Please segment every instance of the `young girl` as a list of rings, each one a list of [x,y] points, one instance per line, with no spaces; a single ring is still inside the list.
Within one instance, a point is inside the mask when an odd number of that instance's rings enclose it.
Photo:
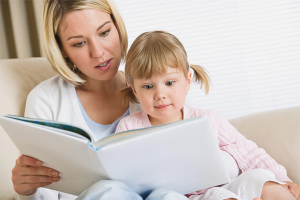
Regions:
[[[250,200],[262,198],[264,200],[270,199],[274,200],[278,199],[293,200],[298,199],[299,191],[299,185],[292,183],[287,176],[285,168],[277,163],[262,149],[257,147],[255,143],[247,139],[236,130],[228,121],[224,119],[216,113],[209,110],[188,107],[184,107],[185,97],[190,88],[192,76],[190,69],[194,69],[194,79],[201,84],[200,88],[205,87],[205,93],[209,93],[209,86],[210,80],[204,69],[200,66],[188,64],[186,51],[178,39],[174,36],[168,33],[160,31],[142,33],[134,42],[131,47],[126,58],[125,75],[129,86],[121,91],[125,105],[129,102],[135,103],[139,102],[143,110],[121,119],[116,132],[141,128],[173,122],[198,116],[205,116],[209,118],[216,134],[219,142],[220,149],[230,154],[236,161],[243,173],[231,182],[220,187],[215,187],[187,195],[189,199],[198,200],[202,200],[207,199],[212,200],[229,199]]]

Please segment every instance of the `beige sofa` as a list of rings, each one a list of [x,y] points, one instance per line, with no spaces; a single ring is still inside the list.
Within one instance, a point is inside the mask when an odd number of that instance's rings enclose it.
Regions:
[[[231,123],[243,134],[248,138],[256,142],[259,146],[264,148],[277,162],[283,165],[287,168],[289,177],[295,182],[300,184],[300,173],[297,171],[300,170],[300,107],[296,107],[259,113],[230,120]],[[35,87],[40,82],[55,75],[49,64],[45,58],[31,58],[29,59],[18,59],[0,60],[0,115],[11,114],[20,115],[24,115],[24,110],[26,98],[31,89]],[[19,152],[0,126],[0,200],[14,199],[14,195],[13,186],[11,180],[11,171],[19,154]]]

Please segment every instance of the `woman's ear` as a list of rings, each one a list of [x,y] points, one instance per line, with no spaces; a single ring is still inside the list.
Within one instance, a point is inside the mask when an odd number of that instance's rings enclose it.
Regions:
[[[61,48],[60,49],[61,53],[64,58],[67,58],[68,56],[65,51]]]
[[[191,85],[192,74],[191,71],[189,71],[187,77],[187,81],[186,90],[186,94],[189,90]]]

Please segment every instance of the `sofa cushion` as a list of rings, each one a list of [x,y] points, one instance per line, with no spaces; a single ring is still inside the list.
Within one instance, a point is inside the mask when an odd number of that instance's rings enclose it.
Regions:
[[[270,155],[280,164],[284,166],[287,170],[289,178],[296,183],[300,184],[300,174],[298,170],[300,169],[300,106],[294,107],[275,110],[249,115],[230,120],[230,123],[241,133],[249,139],[257,143],[258,146],[263,148]]]
[[[38,83],[55,75],[55,72],[54,72],[45,58],[30,58],[28,59],[14,59],[0,60],[0,91],[1,95],[0,100],[0,115],[10,114],[17,115],[24,115],[24,111],[27,95]],[[15,164],[15,160],[19,157],[19,152],[0,125],[0,164],[0,199],[14,199],[14,193],[11,178],[11,171]]]

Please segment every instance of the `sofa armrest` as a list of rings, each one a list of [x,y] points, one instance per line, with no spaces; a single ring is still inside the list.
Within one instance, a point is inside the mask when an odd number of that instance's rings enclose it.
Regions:
[[[267,153],[272,157],[280,164],[284,166],[287,170],[289,178],[298,184],[300,184],[300,173],[297,171],[300,170],[300,106],[294,107],[264,112],[245,116],[229,120],[232,125],[241,133],[249,139],[255,142],[260,147],[266,150]]]

